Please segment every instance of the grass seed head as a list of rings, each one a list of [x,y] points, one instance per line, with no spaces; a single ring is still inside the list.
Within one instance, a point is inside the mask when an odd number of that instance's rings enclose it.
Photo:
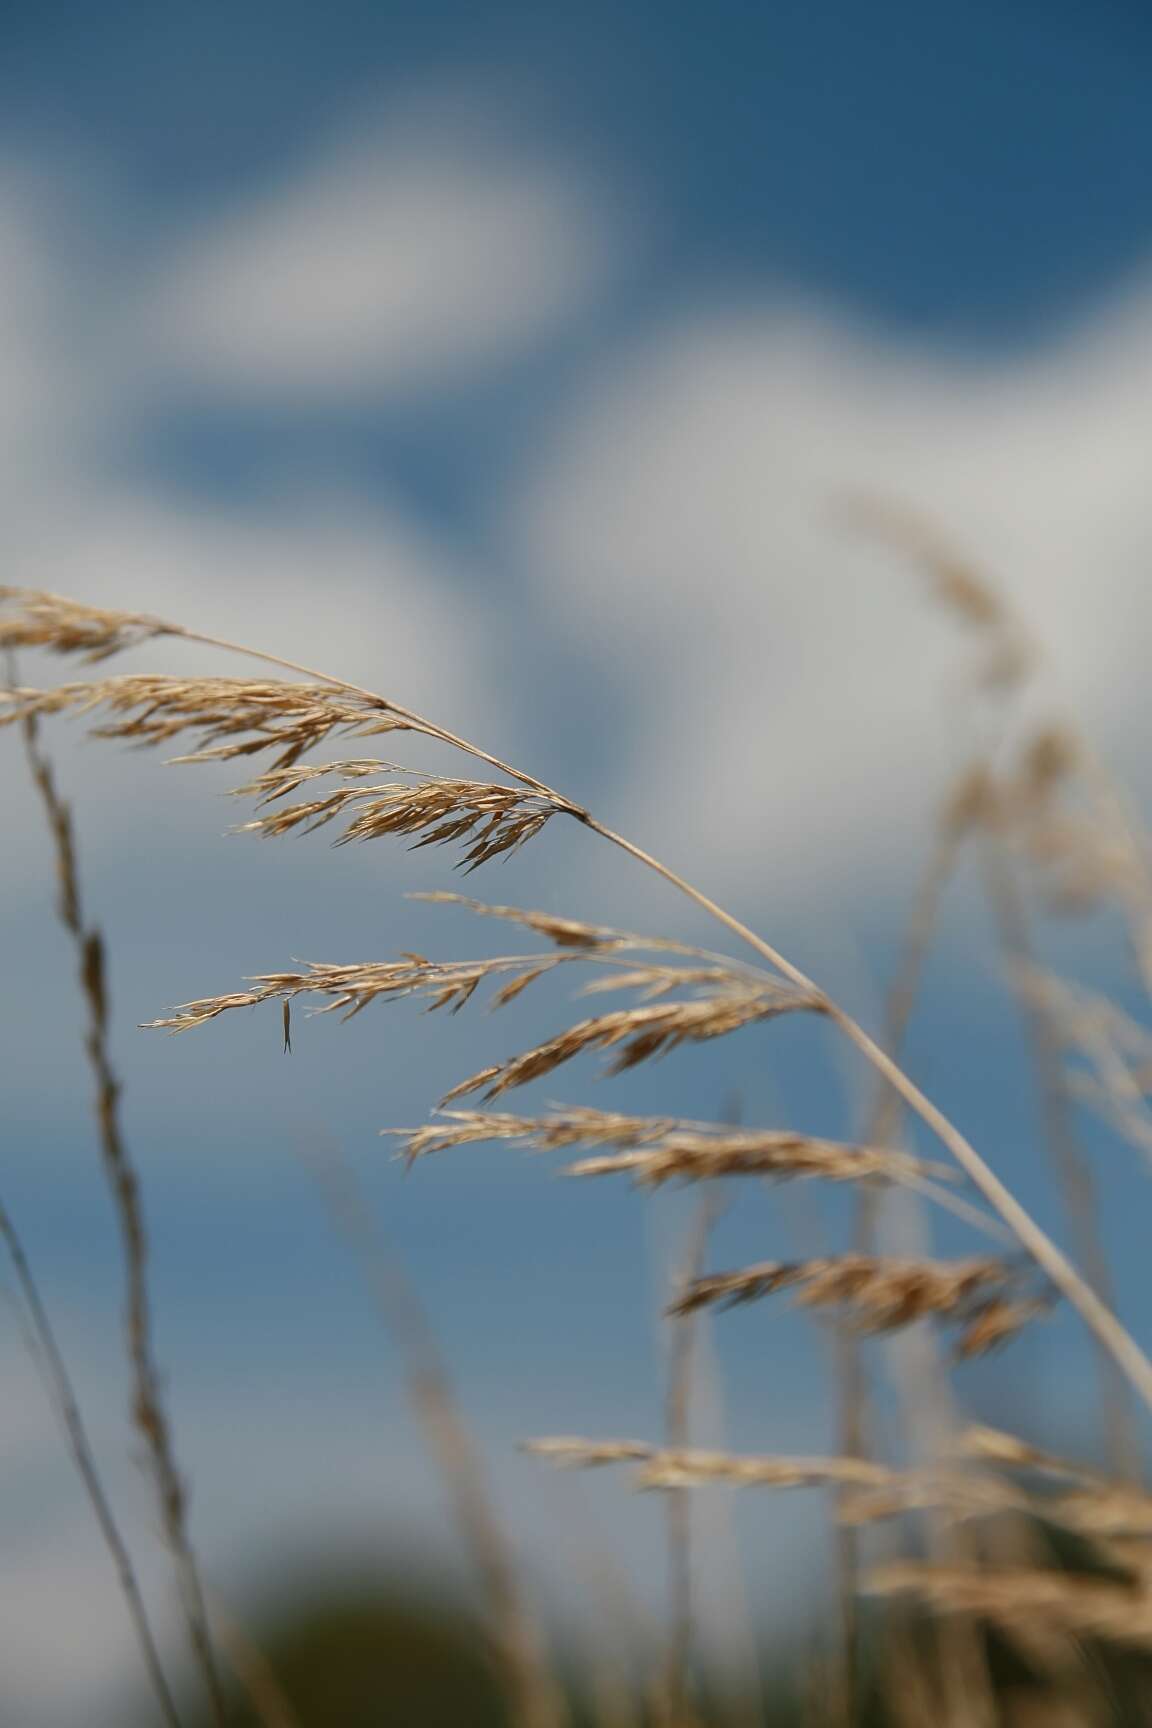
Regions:
[[[0,585],[0,651],[13,651],[26,648],[41,648],[67,655],[77,654],[87,663],[96,663],[145,641],[174,633],[170,626],[151,616],[93,607],[45,592]]]
[[[546,1151],[583,1146],[609,1146],[608,1155],[581,1160],[566,1167],[566,1174],[578,1176],[625,1173],[643,1185],[747,1175],[781,1179],[811,1177],[837,1181],[863,1180],[916,1181],[924,1178],[951,1179],[953,1172],[897,1152],[812,1138],[789,1131],[737,1129],[728,1124],[703,1124],[656,1117],[636,1117],[584,1108],[552,1111],[538,1117],[485,1111],[446,1110],[438,1121],[417,1129],[384,1131],[404,1138],[403,1156],[410,1161],[427,1154],[477,1142],[514,1141],[531,1150]]]
[[[959,1327],[958,1352],[963,1356],[979,1354],[1004,1341],[1037,1313],[1038,1303],[1018,1300],[1021,1269],[993,1257],[956,1262],[896,1260],[861,1254],[843,1256],[794,1262],[766,1262],[734,1272],[712,1275],[689,1282],[669,1311],[683,1315],[715,1304],[726,1308],[792,1289],[800,1307],[844,1307],[855,1325],[865,1332],[890,1331],[930,1317]]]

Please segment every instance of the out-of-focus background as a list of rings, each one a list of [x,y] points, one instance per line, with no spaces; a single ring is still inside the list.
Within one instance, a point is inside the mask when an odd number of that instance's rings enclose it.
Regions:
[[[327,668],[393,695],[570,791],[767,933],[872,1022],[943,783],[962,757],[966,645],[907,560],[848,529],[840,504],[849,492],[904,500],[950,531],[1028,617],[1046,655],[1035,706],[1074,710],[1138,794],[1144,791],[1152,582],[1152,17],[1138,0],[685,3],[159,4],[6,1],[0,34],[0,579],[163,615]],[[160,1350],[203,1568],[220,1599],[260,1624],[283,1603],[413,1578],[468,1593],[439,1489],[365,1286],[320,1203],[308,1160],[335,1142],[357,1170],[438,1331],[533,1587],[572,1641],[612,1642],[612,1567],[657,1611],[662,1591],[660,1508],[614,1481],[556,1477],[514,1447],[527,1433],[656,1434],[662,1418],[660,1301],[684,1243],[684,1202],[573,1182],[502,1148],[465,1149],[404,1175],[377,1129],[421,1122],[452,1081],[563,1023],[559,994],[435,1026],[406,1005],[296,1025],[289,1059],[272,1013],[232,1018],[175,1041],[136,1028],[171,1005],[298,959],[479,952],[491,935],[458,912],[406,903],[404,889],[460,886],[446,855],[223,836],[242,813],[221,795],[241,778],[90,743],[67,721],[46,733],[79,823],[88,908],[107,933],[127,1128],[145,1183]],[[144,1477],[128,1439],[115,1230],[97,1167],[68,949],[52,918],[49,846],[12,735],[0,736],[0,1181],[33,1256],[167,1639],[179,1629]],[[119,1725],[138,1694],[128,1621],[13,1320],[0,1325],[0,1716],[20,1728]],[[909,1057],[912,1070],[1052,1223],[1020,1051],[975,896],[959,885]],[[610,1083],[567,1069],[541,1095],[636,1107],[842,1132],[863,1098],[861,1075],[822,1040],[781,1026]],[[725,1320],[701,1359],[701,1434],[759,1451],[828,1448],[827,1353],[810,1324],[763,1308]],[[808,1623],[827,1567],[822,1523],[805,1499],[734,1508],[720,1495],[706,1515],[704,1634],[737,1670],[754,1641],[732,1583],[742,1563],[758,1636],[786,1640]],[[469,883],[483,897],[706,940],[702,920],[584,835],[557,829]],[[1058,1318],[964,1378],[975,1410],[1091,1445],[1088,1353],[1077,1328]],[[1146,1179],[1131,1151],[1103,1143],[1104,1207],[1126,1316],[1148,1329]],[[823,1228],[808,1199],[778,1193],[733,1207],[718,1227],[718,1264],[772,1256]],[[124,665],[239,670],[243,663],[165,650]]]

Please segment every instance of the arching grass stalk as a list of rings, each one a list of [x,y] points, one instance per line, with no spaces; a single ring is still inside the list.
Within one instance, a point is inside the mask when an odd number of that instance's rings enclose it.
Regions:
[[[389,724],[437,739],[501,771],[549,802],[556,814],[566,814],[668,883],[747,945],[772,968],[807,995],[941,1143],[1124,1372],[1144,1403],[1152,1410],[1152,1361],[1061,1249],[1041,1227],[971,1143],[864,1028],[788,958],[723,906],[633,841],[599,821],[590,811],[540,780],[408,708],[336,676],[274,654],[148,616],[107,612],[37,592],[0,588],[0,600],[16,601],[24,609],[0,628],[0,645],[40,646],[102,658],[143,639],[171,637],[238,654],[274,666],[354,698],[379,717],[382,729]]]

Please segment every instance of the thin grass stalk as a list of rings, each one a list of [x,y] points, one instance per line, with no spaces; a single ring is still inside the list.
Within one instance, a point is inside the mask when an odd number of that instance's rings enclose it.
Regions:
[[[1114,1285],[1102,1234],[1093,1172],[1078,1135],[1063,1070],[1060,1041],[1038,993],[1014,990],[1029,1048],[1042,1119],[1045,1146],[1079,1264],[1096,1292],[1114,1310]],[[996,832],[985,832],[980,843],[985,890],[1011,976],[1030,975],[1036,966],[1027,908],[1005,847]],[[1127,1384],[1109,1353],[1098,1343],[1095,1351],[1105,1443],[1112,1470],[1121,1479],[1134,1482],[1140,1477],[1140,1456]]]
[[[74,1387],[37,1282],[12,1217],[5,1206],[0,1203],[0,1229],[24,1303],[29,1349],[40,1371],[48,1395],[115,1570],[156,1701],[169,1728],[181,1728],[181,1720],[158,1651],[131,1555],[121,1532],[102,1481]]]
[[[382,707],[420,732],[461,751],[511,777],[544,796],[555,801],[573,815],[583,815],[582,809],[540,780],[411,710],[362,687],[325,672],[313,670],[297,662],[223,639],[177,626],[164,624],[165,632],[186,640],[264,662],[338,688]]]
[[[401,1354],[411,1402],[437,1465],[458,1528],[478,1578],[492,1645],[509,1703],[513,1728],[564,1728],[568,1716],[560,1692],[551,1675],[481,1463],[433,1331],[416,1290],[388,1246],[347,1165],[330,1146],[323,1156],[309,1159],[333,1222],[358,1260],[384,1326]]]
[[[1146,994],[1152,999],[1152,866],[1147,839],[1131,810],[1128,797],[1114,774],[1080,731],[1073,730],[1085,779],[1098,801],[1102,820],[1112,824],[1122,840],[1131,869],[1123,874],[1119,892],[1132,954]]]
[[[944,820],[937,824],[933,847],[924,868],[903,937],[896,971],[888,990],[884,1010],[884,1044],[899,1059],[920,988],[927,957],[938,925],[943,894],[953,875],[964,832],[957,825]],[[861,1534],[857,1527],[842,1519],[836,1525],[837,1588],[841,1643],[841,1712],[846,1725],[854,1722],[860,1708],[859,1598]],[[839,1451],[846,1456],[869,1457],[870,1449],[867,1385],[863,1367],[862,1343],[854,1328],[843,1324],[836,1329],[839,1418]],[[877,1086],[866,1128],[866,1143],[884,1147],[896,1139],[902,1107],[898,1093],[887,1083]],[[876,1218],[880,1192],[874,1184],[864,1183],[856,1188],[852,1234],[853,1252],[870,1255],[876,1253]]]
[[[936,1616],[927,1629],[926,1643],[937,1670],[942,1711],[949,1728],[994,1728],[998,1715],[984,1632],[975,1616]],[[923,1327],[904,1335],[897,1361],[903,1427],[914,1459],[928,1457],[930,1474],[937,1471],[941,1456],[952,1452],[957,1426],[954,1401],[947,1367],[932,1335]],[[944,1497],[926,1506],[925,1537],[928,1553],[940,1564],[979,1564],[979,1540],[959,1515],[959,1505]],[[897,1245],[903,1253],[926,1253],[929,1247],[930,1224],[913,1202],[896,1214]],[[964,1488],[978,1503],[991,1485],[977,1477],[964,1479]],[[1005,1517],[1005,1509],[995,1507],[997,1518]],[[993,1486],[991,1498],[993,1507],[998,1496]]]
[[[583,1592],[601,1608],[603,1617],[599,1631],[591,1632],[584,1644],[581,1661],[581,1675],[586,1679],[591,1728],[650,1728],[648,1674],[638,1679],[635,1662],[639,1654],[659,1642],[659,1629],[651,1624],[629,1585],[603,1553],[576,1556],[586,1580]]]
[[[212,1618],[218,1643],[256,1716],[263,1728],[302,1728],[301,1720],[267,1656],[242,1625],[214,1595],[211,1604]]]
[[[95,1084],[94,1108],[105,1175],[120,1230],[126,1286],[126,1343],[133,1388],[132,1421],[144,1442],[152,1470],[162,1527],[174,1561],[191,1649],[205,1685],[215,1721],[223,1728],[225,1717],[224,1697],[214,1654],[203,1586],[187,1529],[186,1494],[176,1462],[171,1430],[161,1396],[160,1377],[154,1356],[150,1300],[147,1278],[147,1239],[140,1199],[140,1183],[121,1129],[119,1107],[120,1084],[111,1062],[108,1043],[108,997],[103,940],[99,929],[84,922],[74,833],[70,810],[57,791],[51,761],[40,748],[35,717],[25,716],[21,724],[31,778],[43,805],[55,851],[58,888],[58,914],[76,949],[80,991],[87,1017],[85,1048]]]
[[[925,967],[939,924],[944,895],[955,874],[963,844],[971,829],[965,800],[979,767],[967,774],[938,817],[933,847],[926,864],[902,944],[901,955],[885,1007],[885,1046],[897,1059],[901,1059],[911,1018],[920,995]],[[990,1722],[994,1713],[991,1683],[979,1628],[969,1619],[946,1619],[935,1624],[931,1642],[946,1720],[954,1724]],[[859,1344],[849,1336],[850,1373],[844,1389],[845,1428],[841,1444],[868,1449],[867,1433],[855,1433],[854,1416],[866,1420],[866,1395]],[[875,1096],[868,1128],[880,1146],[898,1143],[904,1106],[899,1093],[882,1085]],[[857,1191],[856,1240],[869,1245],[864,1251],[875,1252],[879,1194],[872,1184]],[[942,1511],[930,1520],[932,1546],[946,1554],[970,1549],[968,1538]],[[860,1583],[860,1536],[855,1530],[844,1531],[852,1540],[842,1546],[846,1568],[850,1564],[854,1619]],[[947,1388],[932,1340],[920,1339],[921,1379],[926,1383],[936,1379],[945,1393]],[[911,1397],[905,1407],[915,1408]]]
[[[361,696],[415,728],[499,769],[554,801],[557,807],[668,883],[731,932],[800,990],[811,993],[826,1015],[948,1151],[1091,1330],[1115,1358],[1146,1405],[1152,1410],[1152,1361],[1068,1258],[1010,1191],[968,1139],[899,1066],[875,1038],[798,967],[741,920],[647,851],[544,783],[410,710],[346,681],[287,659],[179,626],[150,619],[152,634],[166,634],[256,659]]]
[[[696,1640],[692,1543],[692,1501],[689,1492],[671,1492],[666,1496],[665,1511],[670,1613],[670,1638],[667,1661],[665,1713],[669,1728],[680,1728],[694,1721],[691,1703],[694,1648]],[[671,1450],[686,1449],[691,1443],[691,1414],[698,1322],[694,1314],[672,1316],[665,1407],[666,1446]],[[696,1209],[687,1252],[678,1283],[689,1283],[703,1275],[709,1239],[717,1211],[715,1195],[705,1193]]]

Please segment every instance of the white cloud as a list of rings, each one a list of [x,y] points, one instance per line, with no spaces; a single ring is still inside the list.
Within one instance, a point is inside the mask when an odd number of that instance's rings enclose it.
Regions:
[[[889,868],[903,880],[919,857],[932,800],[956,746],[953,708],[966,647],[900,557],[863,544],[834,519],[833,505],[853,490],[916,504],[965,545],[1030,617],[1052,660],[1048,688],[1068,695],[1112,742],[1145,710],[1146,646],[1152,632],[1152,508],[1146,478],[1152,439],[1152,293],[1140,289],[1087,324],[1019,358],[948,357],[891,340],[804,306],[707,307],[658,328],[632,356],[614,356],[573,405],[509,506],[510,540],[562,622],[633,694],[614,812],[630,833],[719,890],[823,896]]]
[[[17,582],[50,586],[87,602],[150,611],[221,637],[229,637],[382,687],[400,682],[410,704],[438,699],[445,686],[461,690],[468,705],[483,705],[485,681],[470,672],[483,619],[469,588],[476,574],[398,510],[347,496],[316,494],[262,508],[204,510],[144,494],[103,489],[79,498],[9,565]]]
[[[256,392],[299,400],[425,391],[517,356],[584,309],[601,288],[616,250],[603,200],[570,167],[501,143],[464,116],[432,109],[349,130],[274,186],[248,191],[180,243],[159,273],[148,314],[156,365],[211,393]]]
[[[112,1700],[123,1699],[126,1676],[133,1675],[139,1659],[134,1649],[131,1629],[107,1563],[96,1544],[80,1539],[36,1544],[31,1550],[8,1549],[0,1563],[0,1620],[3,1624],[4,1675],[0,1685],[0,1700],[9,1719],[36,1728],[83,1722],[110,1725],[118,1719]]]
[[[68,212],[82,190],[107,198],[109,188],[12,158],[0,161],[0,366],[7,386],[0,397],[0,545],[3,582],[50,588],[92,603],[145,610],[348,677],[445,718],[498,729],[501,700],[486,666],[489,616],[476,599],[477,569],[395,500],[296,484],[293,479],[245,504],[203,503],[139,481],[129,484],[109,476],[105,453],[132,448],[137,414],[164,393],[162,379],[149,366],[146,323],[111,253],[81,265]],[[414,122],[335,154],[299,194],[286,186],[279,209],[306,209],[352,225],[358,196],[373,197],[378,173],[416,222],[423,185],[434,189],[443,164],[426,160]],[[544,198],[545,175],[509,160],[494,169],[482,154],[459,162],[481,213],[501,207],[509,220],[537,221],[555,278],[582,267],[560,233],[578,198]],[[39,856],[35,832],[15,822],[0,849],[0,885],[10,891]],[[181,789],[148,792],[161,828],[179,821]],[[149,654],[151,667],[193,664],[173,649]],[[118,299],[136,316],[132,347],[123,342]],[[461,223],[446,208],[439,213],[451,245]],[[184,265],[174,264],[166,277],[173,292],[185,281]],[[217,669],[240,673],[246,662],[217,655]],[[277,364],[253,337],[256,367]],[[509,300],[529,336],[533,314]],[[436,364],[452,364],[451,343],[437,350]],[[133,796],[132,775],[124,774],[118,795]],[[513,268],[508,246],[500,244],[501,268]],[[213,664],[202,649],[193,662],[201,670]],[[511,327],[502,340],[513,347],[520,338]],[[409,253],[402,233],[396,231],[397,252]],[[241,230],[253,212],[234,213]],[[459,289],[461,269],[447,272]],[[306,364],[326,365],[316,351]]]
[[[4,382],[0,395],[0,553],[36,532],[46,508],[57,500],[96,433],[96,413],[108,359],[98,343],[90,342],[77,272],[69,270],[66,250],[48,217],[64,190],[60,180],[15,161],[0,159],[0,375]],[[107,436],[110,402],[101,403],[102,427]]]

